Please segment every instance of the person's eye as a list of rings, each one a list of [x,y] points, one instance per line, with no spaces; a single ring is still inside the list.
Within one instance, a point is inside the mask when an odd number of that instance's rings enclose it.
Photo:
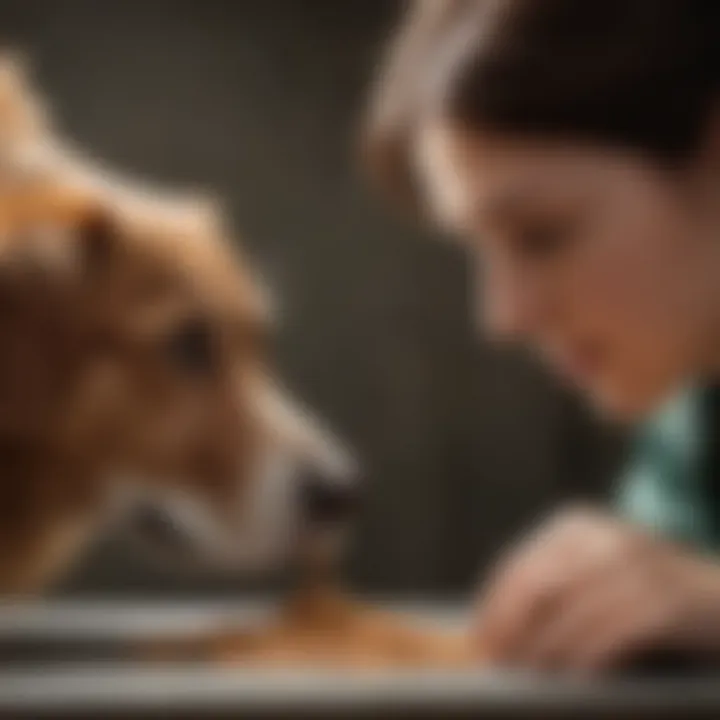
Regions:
[[[185,372],[199,375],[211,373],[215,365],[215,346],[212,328],[208,322],[201,318],[187,319],[173,330],[168,337],[166,343],[166,353],[170,361],[178,368]]]
[[[519,252],[527,257],[537,259],[545,259],[550,257],[565,248],[570,242],[572,235],[571,228],[563,224],[540,223],[523,228],[516,236],[516,246]]]

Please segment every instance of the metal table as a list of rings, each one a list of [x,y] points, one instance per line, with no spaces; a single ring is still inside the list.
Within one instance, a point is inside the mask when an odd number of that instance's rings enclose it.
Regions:
[[[85,604],[49,603],[0,607],[0,718],[131,718],[182,717],[198,719],[228,717],[500,717],[635,718],[686,717],[720,718],[720,683],[708,678],[620,679],[601,683],[561,681],[504,672],[363,671],[219,669],[197,664],[143,664],[130,659],[127,650],[136,639],[160,638],[224,627],[229,622],[255,622],[273,609],[265,603],[238,605]],[[463,620],[462,609],[423,605],[402,607],[428,623],[451,624]]]

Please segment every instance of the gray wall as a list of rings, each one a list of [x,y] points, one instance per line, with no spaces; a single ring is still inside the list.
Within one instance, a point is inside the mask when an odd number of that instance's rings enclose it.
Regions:
[[[359,450],[367,472],[370,496],[350,569],[358,585],[377,590],[428,592],[468,587],[479,568],[517,529],[565,494],[597,489],[608,458],[589,423],[523,357],[489,348],[472,335],[469,268],[458,250],[393,221],[367,194],[352,169],[351,138],[357,112],[378,46],[399,8],[392,0],[0,0],[0,39],[31,51],[38,77],[56,104],[63,126],[77,139],[115,165],[163,180],[217,189],[231,208],[244,243],[279,292],[284,318],[278,361],[293,386],[325,413]],[[97,550],[65,587],[67,592],[168,593],[230,590],[237,583],[162,576],[114,537]]]

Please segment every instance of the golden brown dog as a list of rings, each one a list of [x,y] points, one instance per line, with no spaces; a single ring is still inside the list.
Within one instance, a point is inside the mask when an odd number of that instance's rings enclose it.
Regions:
[[[355,483],[349,461],[333,439],[283,394],[269,371],[264,342],[271,321],[266,297],[229,238],[220,213],[212,204],[162,195],[114,177],[76,153],[53,131],[42,108],[13,63],[0,61],[0,594],[35,592],[61,573],[116,514],[132,511],[146,534],[175,552],[235,568],[255,568],[279,563],[301,539],[305,561],[322,562],[323,542],[352,503]],[[270,626],[205,639],[201,645],[204,658],[236,662],[365,666],[466,665],[471,658],[466,640],[409,627],[394,617],[357,605],[322,582],[305,588]],[[316,468],[309,480],[300,470]]]
[[[298,525],[298,468],[320,467],[320,483],[331,494],[351,488],[346,459],[329,437],[279,390],[266,364],[264,341],[270,319],[267,303],[254,277],[228,239],[221,213],[211,204],[152,193],[115,178],[76,153],[53,131],[41,106],[13,62],[0,62],[0,593],[35,591],[63,570],[113,514],[134,505],[146,509],[137,516],[159,540],[187,542],[187,551],[235,567],[273,563],[291,548]]]

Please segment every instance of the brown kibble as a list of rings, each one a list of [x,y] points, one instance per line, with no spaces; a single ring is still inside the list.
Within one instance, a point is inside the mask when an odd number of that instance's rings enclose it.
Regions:
[[[279,618],[268,627],[250,631],[232,632],[214,639],[209,646],[209,659],[223,664],[279,667],[342,667],[350,669],[410,668],[445,669],[470,667],[478,664],[477,654],[473,652],[469,637],[463,632],[450,632],[426,627],[399,613],[384,611],[355,601],[333,588],[327,587],[293,597]]]

